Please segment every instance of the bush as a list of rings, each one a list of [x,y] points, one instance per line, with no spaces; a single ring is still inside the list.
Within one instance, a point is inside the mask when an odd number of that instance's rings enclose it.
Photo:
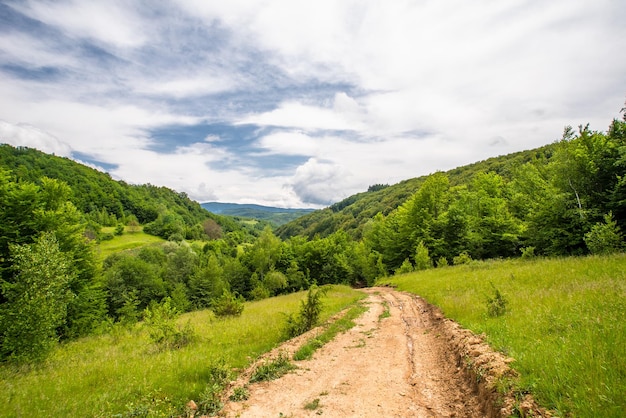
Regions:
[[[593,226],[589,232],[584,235],[584,240],[589,250],[592,254],[609,254],[618,252],[622,250],[624,246],[622,234],[613,218],[612,212],[604,216],[604,223],[598,223]]]
[[[413,266],[408,258],[406,258],[398,269],[395,270],[394,274],[398,275],[399,274],[404,274],[413,272],[414,270]]]
[[[114,232],[115,235],[119,236],[123,235],[125,229],[123,224],[118,224]]]
[[[420,241],[416,248],[415,259],[415,270],[423,270],[427,269],[432,268],[433,264],[431,259],[429,255],[429,249],[424,245],[423,241]]]
[[[290,338],[300,335],[314,327],[318,323],[323,304],[321,299],[325,294],[327,290],[325,289],[321,289],[314,285],[309,290],[305,301],[301,301],[300,310],[296,315],[288,315],[285,330],[285,337]]]
[[[213,311],[217,317],[232,316],[240,316],[244,309],[244,298],[240,296],[234,296],[230,291],[225,291],[221,296],[214,301],[213,307]]]
[[[160,304],[154,304],[150,307],[145,309],[144,314],[144,323],[148,328],[150,337],[154,343],[163,348],[170,349],[177,349],[185,346],[192,342],[195,337],[194,331],[188,323],[182,330],[176,323],[178,312],[170,304],[170,298],[168,297]]]
[[[464,251],[457,256],[453,258],[453,264],[456,265],[460,265],[467,264],[471,263],[472,259],[468,252]]]
[[[492,283],[491,285],[494,291],[494,297],[487,297],[487,312],[490,317],[497,317],[501,316],[505,314],[507,310],[508,301]]]
[[[525,247],[521,248],[521,257],[522,259],[526,259],[535,257],[535,247],[531,246],[527,246],[529,247]]]
[[[447,267],[449,264],[447,258],[442,256],[437,260],[436,265],[439,268],[443,267]]]

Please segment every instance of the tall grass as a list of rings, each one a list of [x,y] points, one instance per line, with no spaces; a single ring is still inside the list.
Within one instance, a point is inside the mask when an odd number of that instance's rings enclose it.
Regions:
[[[520,391],[531,391],[541,404],[563,415],[571,414],[578,417],[626,417],[626,254],[616,256],[481,262],[468,265],[429,270],[395,277],[387,280],[398,285],[399,289],[415,293],[441,308],[446,315],[477,333],[484,333],[490,345],[517,360],[512,365],[521,374]],[[508,300],[507,311],[503,316],[494,317],[487,315],[487,299],[493,296],[494,287]]]
[[[286,313],[295,313],[305,292],[255,302],[247,303],[242,315],[236,318],[217,319],[208,311],[193,312],[182,316],[180,320],[182,324],[189,322],[198,336],[197,341],[181,349],[172,351],[155,349],[146,332],[140,325],[131,330],[115,329],[107,335],[90,337],[62,345],[53,354],[48,361],[36,368],[19,370],[5,365],[0,368],[0,417],[40,416],[82,416],[86,417],[135,416],[167,416],[181,413],[183,405],[190,399],[198,400],[210,380],[211,366],[224,362],[229,369],[244,367],[261,354],[276,346],[280,341]],[[322,321],[364,296],[362,293],[343,286],[333,286],[324,301]]]

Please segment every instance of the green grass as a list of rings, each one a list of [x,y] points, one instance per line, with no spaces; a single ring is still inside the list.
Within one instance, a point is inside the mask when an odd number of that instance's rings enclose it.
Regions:
[[[256,358],[279,344],[286,313],[296,312],[306,293],[302,292],[254,302],[247,303],[240,318],[215,319],[209,311],[200,311],[183,315],[180,319],[181,326],[189,321],[199,338],[195,342],[181,349],[172,351],[156,350],[145,329],[140,325],[129,331],[119,329],[109,334],[86,338],[59,346],[47,362],[36,368],[18,370],[6,365],[0,366],[0,417],[36,416],[81,416],[110,417],[116,415],[126,417],[144,414],[151,416],[165,416],[181,414],[186,401],[200,399],[211,381],[215,366],[224,362],[228,369],[238,369],[247,366]],[[333,286],[324,301],[323,321],[365,295],[346,286]]]
[[[146,245],[165,242],[165,240],[159,237],[147,234],[142,231],[135,232],[126,232],[120,236],[116,236],[111,240],[103,241],[96,245],[95,250],[96,256],[98,260],[103,261],[110,255],[116,252],[127,250],[140,247]],[[113,232],[114,227],[110,227],[108,228],[102,228],[103,232]]]
[[[481,262],[463,266],[435,269],[394,277],[384,281],[396,284],[399,290],[404,290],[420,295],[430,302],[442,308],[445,314],[476,333],[484,333],[490,345],[515,359],[512,365],[520,374],[519,390],[532,392],[541,405],[554,410],[560,414],[581,417],[626,417],[626,254],[614,256]],[[505,315],[497,317],[488,316],[488,299],[494,295],[494,286],[508,302]]]
[[[278,379],[290,371],[295,369],[297,367],[292,363],[291,363],[287,355],[281,354],[275,359],[266,361],[258,366],[255,370],[250,379],[250,383],[253,383],[267,381]]]

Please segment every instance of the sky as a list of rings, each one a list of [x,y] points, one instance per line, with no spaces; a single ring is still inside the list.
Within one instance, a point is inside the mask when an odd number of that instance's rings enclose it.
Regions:
[[[0,143],[31,147],[77,160],[134,185],[148,183],[187,193],[193,200],[260,204],[282,207],[324,207],[378,184],[389,184],[513,152],[534,148],[559,140],[566,125],[590,124],[591,129],[605,131],[626,101],[626,9],[622,0],[312,0],[0,0]]]

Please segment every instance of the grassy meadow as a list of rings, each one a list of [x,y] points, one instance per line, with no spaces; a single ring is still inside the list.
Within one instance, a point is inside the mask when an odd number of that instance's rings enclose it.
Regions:
[[[179,319],[181,325],[190,324],[197,336],[194,342],[178,350],[158,350],[151,341],[145,328],[140,324],[131,329],[115,328],[105,335],[88,337],[59,346],[46,362],[36,368],[19,370],[9,366],[0,366],[0,417],[48,416],[53,417],[77,416],[94,417],[166,416],[182,413],[184,404],[191,399],[198,400],[211,378],[211,368],[221,363],[230,369],[243,368],[261,354],[273,348],[280,342],[286,314],[296,312],[306,292],[298,293],[247,303],[241,317],[216,319],[209,310],[187,313]],[[325,298],[321,320],[325,321],[332,315],[362,298],[364,294],[345,286],[333,286]]]
[[[385,279],[384,283],[393,283],[401,290],[417,294],[441,308],[446,316],[479,334],[484,334],[490,345],[515,359],[512,365],[521,375],[518,388],[520,393],[531,392],[541,405],[553,410],[562,416],[591,417],[626,417],[626,254],[610,256],[595,256],[575,258],[490,261],[421,271]],[[495,297],[496,288],[508,302],[505,315],[494,317],[488,315],[488,299]]]
[[[113,239],[103,241],[97,244],[95,248],[96,255],[100,261],[107,259],[106,258],[110,255],[116,252],[127,250],[140,247],[146,245],[165,242],[162,238],[144,233],[141,228],[135,232],[130,232],[126,226],[124,234],[119,236],[114,236]],[[103,227],[101,232],[108,233],[113,233],[116,227]]]

